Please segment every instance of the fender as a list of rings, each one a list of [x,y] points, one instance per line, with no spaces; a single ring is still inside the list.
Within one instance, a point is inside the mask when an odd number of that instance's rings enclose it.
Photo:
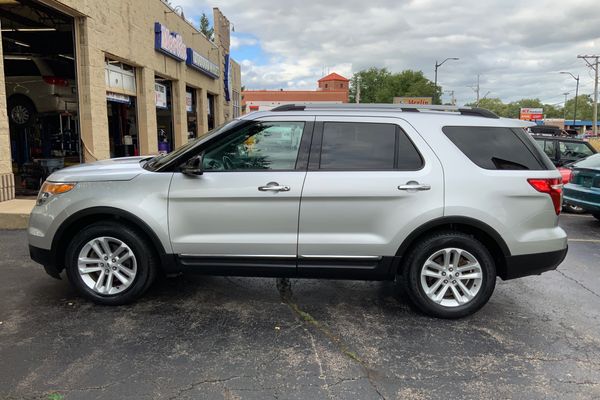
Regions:
[[[445,216],[431,220],[416,229],[403,241],[396,254],[397,257],[402,257],[417,238],[428,231],[433,230],[439,227],[456,224],[470,227],[481,231],[488,235],[498,246],[505,258],[511,256],[510,251],[506,243],[498,232],[488,225],[476,219],[462,216]]]
[[[140,218],[129,212],[118,208],[112,207],[99,206],[85,209],[77,212],[66,219],[60,226],[54,236],[51,247],[51,258],[55,267],[60,267],[61,261],[59,258],[66,247],[66,244],[63,240],[64,235],[76,224],[83,219],[96,216],[105,215],[118,218],[127,221],[142,231],[150,240],[152,245],[157,251],[161,261],[161,265],[164,271],[168,273],[177,272],[177,269],[174,255],[167,253],[159,238],[150,226]]]

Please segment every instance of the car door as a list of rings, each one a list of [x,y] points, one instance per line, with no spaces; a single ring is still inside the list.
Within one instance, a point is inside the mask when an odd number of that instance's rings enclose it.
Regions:
[[[413,231],[427,221],[443,216],[443,203],[444,187],[442,166],[433,152],[417,132],[403,120],[396,118],[317,117],[309,164],[301,201],[298,250],[299,258],[299,273],[304,276],[319,273],[326,275],[336,275],[340,271],[347,276],[384,275],[392,257],[396,254],[402,241]]]
[[[218,268],[230,267],[240,269],[234,273],[243,274],[245,268],[251,274],[261,274],[257,269],[264,268],[266,275],[277,268],[276,276],[286,267],[292,273],[296,268],[298,217],[300,197],[305,177],[314,117],[280,117],[260,119],[239,127],[210,143],[203,150],[203,175],[189,176],[179,172],[174,173],[169,195],[169,231],[173,248],[185,265]]]

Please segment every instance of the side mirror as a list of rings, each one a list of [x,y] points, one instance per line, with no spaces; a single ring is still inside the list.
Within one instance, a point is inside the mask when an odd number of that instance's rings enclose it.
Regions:
[[[198,176],[203,174],[203,155],[199,155],[193,157],[187,161],[181,169],[181,172],[186,175],[194,176]]]

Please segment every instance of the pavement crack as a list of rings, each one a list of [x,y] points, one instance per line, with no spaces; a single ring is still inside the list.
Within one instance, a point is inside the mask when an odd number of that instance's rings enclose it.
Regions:
[[[580,282],[578,280],[567,275],[560,270],[557,269],[556,271],[564,277],[576,283],[583,288],[597,297],[600,298],[600,294],[597,293]]]
[[[168,400],[172,400],[180,398],[183,394],[192,390],[201,385],[206,384],[224,383],[232,380],[241,378],[246,376],[230,376],[232,377],[217,379],[206,379],[194,382],[183,388],[177,390],[177,393],[173,396],[169,397]]]
[[[347,357],[362,367],[366,374],[366,378],[373,389],[381,399],[387,399],[380,391],[375,383],[374,372],[368,365],[356,352],[352,351],[349,347],[339,336],[335,334],[308,313],[302,310],[294,300],[290,281],[286,278],[281,278],[276,280],[276,285],[282,300],[294,313],[302,321],[309,326],[311,326],[324,335]],[[320,369],[323,366],[319,365]]]

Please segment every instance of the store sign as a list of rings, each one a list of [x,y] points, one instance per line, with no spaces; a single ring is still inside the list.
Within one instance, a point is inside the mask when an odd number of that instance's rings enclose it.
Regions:
[[[228,103],[229,102],[231,98],[231,65],[230,58],[229,54],[225,54],[224,61],[224,91],[225,99]]]
[[[166,86],[158,83],[155,83],[155,102],[156,108],[168,109],[167,102],[167,90]]]
[[[520,115],[519,119],[529,121],[542,120],[544,116],[543,113],[543,108],[521,108],[520,111]]]
[[[130,96],[118,93],[107,91],[106,96],[108,101],[117,102],[119,103],[130,104],[131,101]]]
[[[175,32],[171,32],[169,29],[157,22],[155,22],[155,49],[179,61],[186,61],[186,51],[187,47],[185,44],[181,35]]]
[[[396,104],[401,104],[422,105],[431,105],[432,103],[432,98],[430,97],[394,97],[393,99],[393,103]]]
[[[220,70],[218,65],[212,62],[191,48],[187,47],[187,53],[186,64],[190,67],[195,69],[209,76],[214,79],[217,79],[219,76]]]
[[[186,111],[189,113],[193,112],[193,96],[192,92],[186,91],[186,98],[185,96],[186,104]]]

